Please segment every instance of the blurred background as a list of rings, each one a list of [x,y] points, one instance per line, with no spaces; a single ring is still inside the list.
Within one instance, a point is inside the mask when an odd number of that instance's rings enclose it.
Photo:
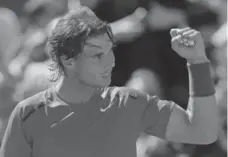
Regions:
[[[185,108],[188,100],[188,75],[186,67],[186,61],[173,52],[170,45],[170,37],[169,32],[171,28],[177,27],[182,28],[188,26],[201,31],[205,42],[207,55],[211,62],[212,66],[211,70],[216,90],[216,96],[220,113],[220,120],[221,126],[219,138],[215,143],[203,146],[167,142],[151,136],[142,133],[137,142],[137,149],[138,157],[225,157],[227,153],[227,59],[227,0],[81,0],[81,4],[90,7],[98,16],[101,19],[115,24],[115,29],[121,32],[119,38],[118,45],[115,50],[116,66],[113,71],[112,81],[111,85],[122,86],[126,86],[153,94],[159,95],[162,99],[166,99],[174,101]],[[4,133],[10,113],[18,102],[34,94],[47,88],[52,84],[49,81],[50,72],[47,68],[51,62],[46,50],[45,45],[48,35],[51,31],[60,17],[69,10],[76,9],[79,4],[78,0],[1,0],[0,3],[0,144]]]

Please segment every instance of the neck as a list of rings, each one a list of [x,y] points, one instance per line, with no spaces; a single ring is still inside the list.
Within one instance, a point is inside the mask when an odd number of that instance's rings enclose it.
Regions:
[[[56,87],[56,91],[61,99],[67,103],[72,104],[77,104],[82,103],[88,101],[92,96],[94,92],[95,88],[92,87],[88,85],[84,84],[78,80],[74,78],[74,79],[63,77],[59,82]]]

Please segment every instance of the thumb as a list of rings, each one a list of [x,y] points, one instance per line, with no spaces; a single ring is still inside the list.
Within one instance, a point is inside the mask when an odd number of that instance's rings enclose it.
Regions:
[[[178,34],[178,29],[171,29],[170,32],[170,34],[172,38],[177,36]]]

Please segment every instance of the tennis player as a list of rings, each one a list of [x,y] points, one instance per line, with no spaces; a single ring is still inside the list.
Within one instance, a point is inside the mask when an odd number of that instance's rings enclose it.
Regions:
[[[8,124],[2,143],[0,154],[1,157],[136,157],[136,140],[141,132],[145,132],[149,134],[169,141],[176,142],[194,144],[210,144],[217,140],[218,126],[218,112],[214,94],[215,92],[210,72],[210,63],[206,56],[205,51],[204,42],[199,31],[190,28],[176,29],[171,30],[172,42],[172,47],[179,55],[187,60],[187,65],[189,73],[189,98],[188,109],[185,110],[172,101],[161,100],[156,96],[134,90],[124,87],[109,87],[111,79],[111,73],[115,63],[113,52],[112,50],[114,45],[115,31],[112,33],[110,25],[98,19],[94,13],[89,9],[85,7],[80,7],[79,9],[70,12],[61,18],[49,38],[48,43],[48,49],[54,63],[51,69],[56,71],[54,80],[58,80],[56,85],[21,102],[16,106],[11,115]]]

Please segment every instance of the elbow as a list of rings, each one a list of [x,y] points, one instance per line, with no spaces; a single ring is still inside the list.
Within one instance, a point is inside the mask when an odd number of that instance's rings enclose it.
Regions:
[[[215,125],[210,125],[210,127],[206,127],[205,125],[202,127],[197,127],[197,130],[195,127],[194,132],[193,130],[191,135],[195,138],[192,138],[194,144],[203,145],[208,145],[213,143],[217,141],[218,139],[219,132],[219,128],[217,124]]]
[[[216,135],[212,135],[209,137],[207,137],[201,140],[200,143],[197,143],[203,145],[208,145],[213,143],[217,141],[218,137],[217,133]]]
[[[207,144],[211,144],[217,141],[218,139],[220,127],[220,124],[218,120],[216,121],[214,121],[216,122],[207,126],[209,127],[204,126],[204,129],[201,130],[204,132],[201,132],[202,142],[203,143],[209,145]]]
[[[207,144],[211,144],[217,141],[218,139],[218,135],[215,135],[215,136],[208,140],[207,143]]]
[[[216,128],[216,129],[209,131],[208,130],[202,133],[201,136],[198,136],[202,138],[199,138],[200,140],[198,144],[207,145],[211,144],[217,141],[218,140],[218,136],[219,132],[218,130],[220,130]]]

